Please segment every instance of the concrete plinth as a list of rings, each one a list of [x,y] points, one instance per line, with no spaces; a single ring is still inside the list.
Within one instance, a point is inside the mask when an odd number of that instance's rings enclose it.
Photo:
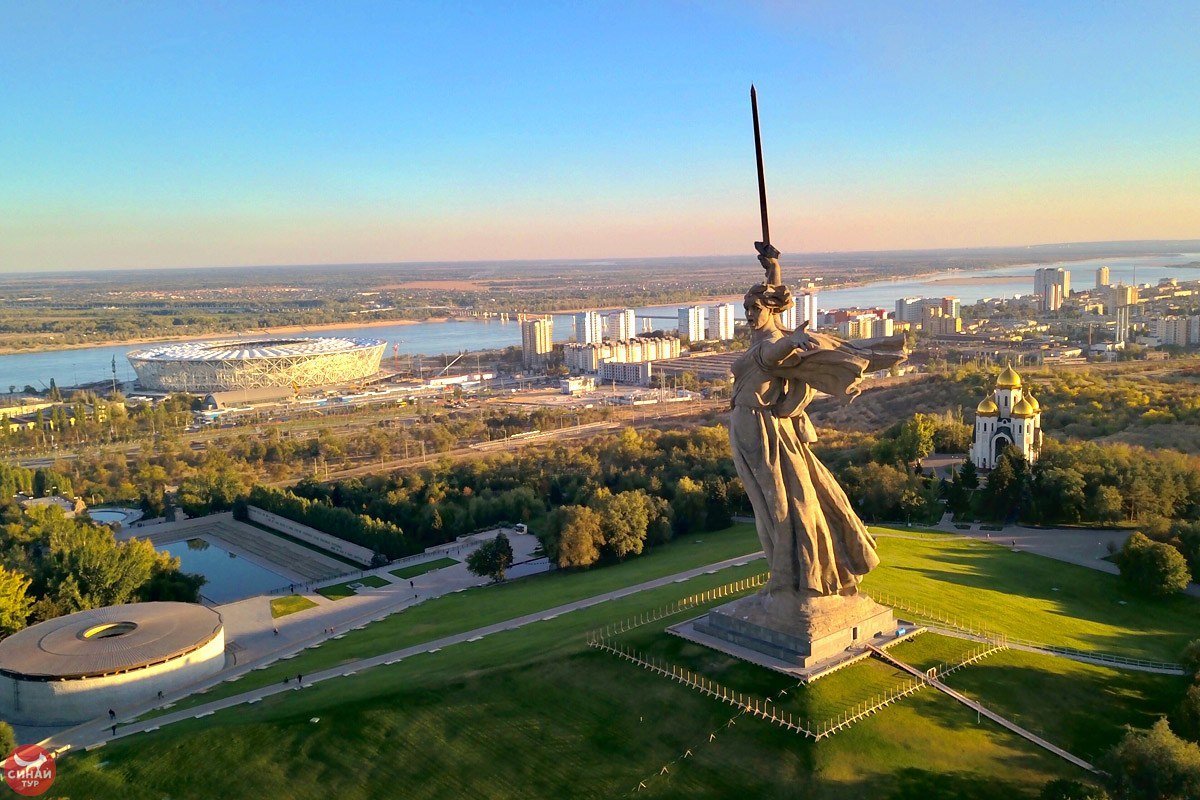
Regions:
[[[693,630],[703,636],[729,643],[739,648],[750,650],[804,670],[835,659],[848,651],[862,649],[867,642],[896,635],[897,625],[892,610],[863,595],[815,597],[789,596],[780,597],[760,593],[713,609],[692,623]]]

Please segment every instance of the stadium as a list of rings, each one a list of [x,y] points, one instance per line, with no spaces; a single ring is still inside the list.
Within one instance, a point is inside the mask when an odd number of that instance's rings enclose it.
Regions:
[[[127,357],[137,375],[140,388],[151,391],[206,393],[252,389],[289,387],[302,388],[352,383],[375,375],[379,370],[386,342],[378,339],[327,337],[209,341],[169,345],[130,352]]]

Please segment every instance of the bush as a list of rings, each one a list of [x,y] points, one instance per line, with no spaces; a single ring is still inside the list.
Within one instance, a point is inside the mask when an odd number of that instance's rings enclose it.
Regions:
[[[1179,551],[1169,545],[1152,541],[1139,531],[1129,537],[1117,558],[1121,576],[1135,591],[1148,596],[1163,597],[1178,593],[1187,587],[1190,579],[1190,572],[1186,561]]]

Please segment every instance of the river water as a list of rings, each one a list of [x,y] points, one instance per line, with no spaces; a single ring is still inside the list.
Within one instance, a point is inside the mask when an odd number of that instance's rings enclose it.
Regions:
[[[1034,267],[1026,265],[993,270],[948,272],[915,280],[878,281],[859,286],[819,292],[818,305],[823,309],[882,306],[891,310],[899,297],[957,296],[965,306],[987,297],[999,298],[1032,293]],[[390,344],[384,358],[391,356],[394,344],[402,354],[436,355],[463,351],[500,348],[520,344],[520,330],[516,321],[463,320],[371,327],[348,327],[315,331],[310,335],[383,338]],[[125,356],[127,352],[147,345],[122,345],[0,355],[0,392],[7,391],[8,385],[42,387],[53,378],[61,387],[110,379],[114,356],[118,380],[132,380],[135,376]],[[1181,280],[1200,280],[1200,269],[1181,266],[1200,259],[1200,253],[1161,256],[1126,257],[1045,264],[1072,270],[1072,286],[1077,289],[1094,287],[1094,270],[1103,264],[1110,267],[1112,283],[1156,283],[1160,278],[1175,277]],[[650,318],[654,329],[675,329],[678,305],[637,308],[639,330],[643,329],[641,319]],[[571,315],[555,315],[554,341],[566,341],[574,335]],[[748,266],[748,275],[757,275],[757,271]],[[738,303],[737,316],[744,317]]]

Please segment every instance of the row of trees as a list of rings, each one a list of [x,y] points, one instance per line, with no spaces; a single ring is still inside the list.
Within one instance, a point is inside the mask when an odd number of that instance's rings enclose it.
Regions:
[[[260,486],[255,486],[245,500],[238,500],[234,506],[234,516],[243,520],[247,519],[247,506],[251,505],[335,536],[349,542],[365,547],[390,560],[413,554],[421,550],[406,536],[401,528],[391,523],[322,502],[298,496],[289,491]]]
[[[174,600],[196,602],[203,577],[180,572],[180,560],[156,551],[149,542],[135,539],[117,542],[109,528],[94,524],[85,517],[69,519],[58,508],[33,508],[24,512],[11,502],[0,503],[0,633],[9,634],[31,624],[80,610],[141,600]]]

